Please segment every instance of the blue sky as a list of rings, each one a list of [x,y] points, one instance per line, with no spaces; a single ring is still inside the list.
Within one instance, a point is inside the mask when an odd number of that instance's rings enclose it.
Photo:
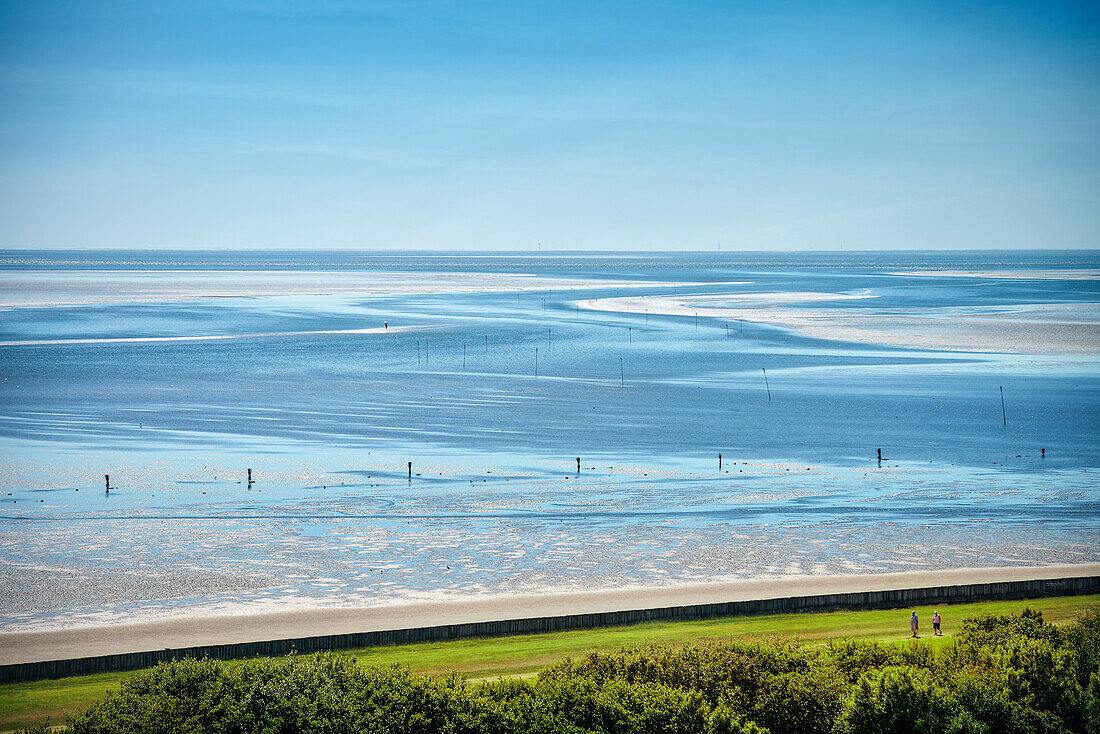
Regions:
[[[1100,219],[1100,3],[378,2],[65,2],[0,2],[0,247],[354,248],[691,250],[1025,248],[1097,248]]]

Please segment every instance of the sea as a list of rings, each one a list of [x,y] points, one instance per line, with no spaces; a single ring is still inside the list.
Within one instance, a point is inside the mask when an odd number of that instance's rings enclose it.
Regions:
[[[1096,562],[1100,553],[1100,251],[760,253],[483,253],[264,251],[5,251],[0,251],[0,621],[3,630],[45,630],[179,617],[325,607],[357,607],[490,596],[802,576]]]

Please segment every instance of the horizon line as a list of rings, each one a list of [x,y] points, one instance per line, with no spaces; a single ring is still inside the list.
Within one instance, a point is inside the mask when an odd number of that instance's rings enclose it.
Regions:
[[[688,254],[760,254],[797,253],[828,254],[877,253],[956,252],[1100,252],[1100,246],[1080,247],[922,248],[834,249],[799,248],[754,250],[750,249],[668,249],[644,249],[640,250],[620,249],[550,249],[540,250],[518,249],[444,249],[422,248],[286,247],[157,247],[101,246],[66,247],[2,246],[0,253],[57,252],[202,252],[207,253],[228,252],[263,252],[372,253],[376,254],[395,253],[508,255],[591,254],[658,254],[665,255]]]

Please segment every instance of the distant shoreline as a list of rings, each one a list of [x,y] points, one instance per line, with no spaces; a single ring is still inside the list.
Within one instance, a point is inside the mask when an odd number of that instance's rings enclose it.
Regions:
[[[0,633],[0,665],[80,658],[161,650],[340,635],[572,615],[592,615],[637,610],[829,595],[1100,576],[1100,563],[1029,567],[1011,567],[899,572],[852,576],[809,576],[600,591],[514,596],[492,596],[460,601],[411,603],[365,608],[306,608],[288,611],[173,619],[55,631]]]

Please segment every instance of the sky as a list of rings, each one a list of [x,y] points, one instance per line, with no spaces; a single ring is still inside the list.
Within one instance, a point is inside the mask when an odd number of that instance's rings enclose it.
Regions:
[[[0,0],[0,248],[261,248],[491,250],[798,250],[1096,248],[1100,243],[1100,3],[1032,2],[596,2],[395,2],[188,0],[115,1]]]

